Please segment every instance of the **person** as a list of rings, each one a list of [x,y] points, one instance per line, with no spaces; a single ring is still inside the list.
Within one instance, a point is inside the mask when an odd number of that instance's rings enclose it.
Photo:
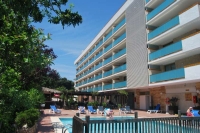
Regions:
[[[187,116],[191,117],[194,116],[192,112],[192,109],[194,108],[190,107],[187,109]]]
[[[109,109],[107,109],[106,111],[107,117],[108,115],[111,119],[113,114],[114,114],[113,110]]]

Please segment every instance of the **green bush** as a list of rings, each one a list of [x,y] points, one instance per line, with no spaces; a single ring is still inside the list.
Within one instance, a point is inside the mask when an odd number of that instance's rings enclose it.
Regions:
[[[39,109],[28,109],[30,110],[26,110],[23,112],[17,113],[17,118],[16,116],[15,122],[17,126],[17,127],[22,128],[23,126],[23,125],[27,124],[28,128],[29,127],[35,126],[34,125],[39,118],[40,114],[38,110]]]

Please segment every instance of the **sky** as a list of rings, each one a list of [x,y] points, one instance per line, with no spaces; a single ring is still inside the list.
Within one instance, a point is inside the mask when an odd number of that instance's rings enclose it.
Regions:
[[[74,64],[74,62],[82,52],[92,41],[106,24],[114,15],[120,8],[125,2],[127,0],[69,0],[67,4],[73,4],[74,6],[73,11],[75,12],[77,11],[82,17],[83,21],[79,26],[73,27],[74,26],[67,27],[67,26],[63,29],[62,25],[58,24],[58,25],[48,23],[45,19],[42,23],[39,23],[33,24],[36,28],[40,28],[44,29],[45,34],[49,33],[53,35],[51,35],[51,40],[45,42],[45,44],[49,46],[51,48],[53,48],[54,52],[58,57],[55,59],[51,68],[55,69],[59,73],[62,78],[66,78],[69,80],[75,81],[74,80],[76,76],[76,67]],[[66,8],[70,7],[66,4]]]

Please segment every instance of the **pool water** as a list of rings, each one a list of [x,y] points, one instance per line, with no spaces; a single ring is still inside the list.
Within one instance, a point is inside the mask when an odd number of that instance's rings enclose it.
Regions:
[[[135,117],[127,117],[121,116],[123,117],[112,117],[111,119],[106,117],[90,117],[90,120],[111,120],[126,119],[132,119]],[[68,125],[68,124],[72,125],[72,122],[73,118],[59,118],[63,125]],[[72,133],[72,128],[70,128],[68,129],[69,133]],[[85,120],[85,118],[81,118],[84,120]]]

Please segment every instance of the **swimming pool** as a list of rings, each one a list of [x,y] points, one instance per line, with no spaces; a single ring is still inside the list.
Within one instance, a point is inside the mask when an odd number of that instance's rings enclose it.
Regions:
[[[113,119],[107,119],[106,117],[92,117],[90,118],[91,122],[89,125],[89,132],[92,133],[112,133],[110,132],[119,133],[132,133],[136,132],[145,133],[168,133],[166,132],[172,133],[176,133],[174,132],[181,133],[199,133],[200,131],[200,126],[197,125],[200,123],[200,119],[192,120],[181,120],[182,125],[180,127],[179,123],[180,125],[178,118],[165,118],[167,119],[163,121],[161,117],[161,119],[157,118],[154,119],[148,118],[143,119],[143,118],[137,120],[132,117],[113,117]],[[72,118],[60,118],[60,120],[64,125],[68,124],[72,124]],[[70,127],[69,132],[70,133],[72,133],[72,129]],[[86,119],[84,118],[80,118],[84,120]],[[188,123],[188,122],[190,122],[189,126]],[[184,123],[185,121],[185,125]]]
[[[125,116],[120,116],[118,117],[112,117],[111,119],[106,117],[90,117],[90,120],[117,120],[128,119],[132,119],[135,117]],[[68,124],[72,125],[72,119],[74,118],[59,118],[63,125],[68,125]],[[69,133],[72,133],[72,128],[70,128],[68,129]],[[103,130],[104,126],[103,128],[98,129],[100,130]],[[84,118],[80,118],[84,120],[86,119]],[[93,126],[94,128],[94,125]]]

